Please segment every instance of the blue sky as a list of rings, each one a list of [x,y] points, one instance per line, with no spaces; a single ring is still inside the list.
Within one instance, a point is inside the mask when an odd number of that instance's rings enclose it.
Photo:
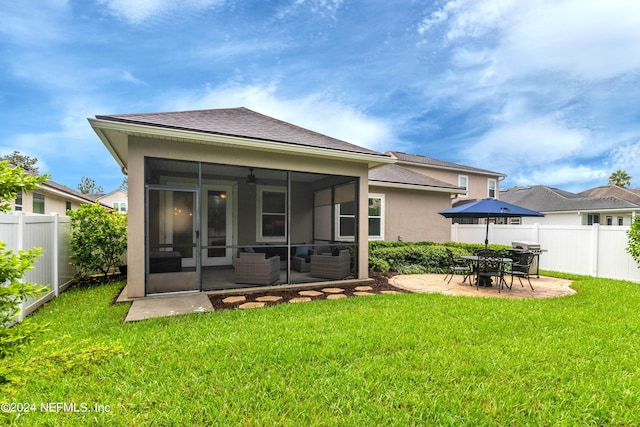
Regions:
[[[240,0],[4,0],[0,12],[0,119],[0,155],[17,150],[39,159],[40,169],[51,174],[53,180],[74,188],[87,175],[108,191],[117,188],[124,176],[85,119],[96,115],[234,107],[242,106],[319,132],[380,151],[398,150],[497,171],[509,175],[500,188],[542,184],[574,192],[605,184],[610,173],[621,168],[632,176],[632,188],[640,187],[640,3],[636,0],[456,0],[445,1],[317,0],[246,1]]]

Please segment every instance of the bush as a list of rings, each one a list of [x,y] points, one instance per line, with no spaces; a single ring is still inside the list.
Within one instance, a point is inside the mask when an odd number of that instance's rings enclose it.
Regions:
[[[640,266],[640,217],[636,216],[629,229],[627,232],[628,237],[628,241],[627,252],[632,255],[632,256]]]
[[[79,274],[84,276],[100,272],[105,277],[117,267],[123,264],[122,259],[127,247],[127,215],[109,210],[98,204],[100,203],[82,205],[78,210],[67,212],[71,218],[72,230],[70,245],[72,253],[71,263],[81,268]]]

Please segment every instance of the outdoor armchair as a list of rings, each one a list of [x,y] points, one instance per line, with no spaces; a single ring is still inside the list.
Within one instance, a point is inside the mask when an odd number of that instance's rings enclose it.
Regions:
[[[310,270],[311,276],[315,277],[338,280],[343,279],[351,274],[350,262],[351,264],[350,254],[348,250],[337,250],[333,253],[325,254],[311,255]]]
[[[280,257],[276,255],[267,259],[265,253],[254,253],[242,252],[234,264],[235,270],[235,283],[263,285],[269,285],[279,280],[280,274]]]
[[[477,251],[478,260],[477,265],[477,276],[476,285],[477,289],[482,283],[485,286],[489,286],[493,277],[497,279],[498,292],[500,292],[501,288],[506,285],[506,281],[504,279],[504,266],[503,257],[499,252],[487,249]]]
[[[505,273],[512,275],[511,276],[510,290],[512,288],[514,276],[517,276],[519,280],[522,287],[523,287],[522,278],[526,278],[532,290],[534,290],[530,280],[530,272],[531,266],[533,262],[535,254],[530,252],[525,252],[520,255],[520,259],[518,261],[511,264],[511,268]]]
[[[447,255],[447,266],[448,270],[443,280],[450,283],[454,275],[459,273],[464,274],[463,283],[469,278],[472,272],[472,269],[469,264],[469,261],[459,258],[455,258],[451,250],[447,248],[445,248]],[[450,279],[447,281],[447,277]]]

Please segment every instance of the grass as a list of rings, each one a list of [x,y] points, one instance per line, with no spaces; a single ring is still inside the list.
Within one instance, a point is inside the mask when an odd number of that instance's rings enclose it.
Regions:
[[[284,304],[256,310],[229,310],[122,324],[129,305],[111,305],[122,284],[70,289],[33,315],[34,321],[51,323],[51,332],[26,350],[21,359],[42,356],[45,339],[72,344],[85,339],[94,344],[121,345],[127,353],[49,374],[31,373],[6,401],[36,403],[36,412],[9,415],[6,421],[18,425],[192,425],[401,425],[636,425],[640,420],[640,285],[629,282],[578,277],[573,285],[579,294],[558,299],[522,300],[458,297],[430,294],[381,295],[299,304]],[[48,412],[38,409],[43,401],[108,405],[109,412]]]

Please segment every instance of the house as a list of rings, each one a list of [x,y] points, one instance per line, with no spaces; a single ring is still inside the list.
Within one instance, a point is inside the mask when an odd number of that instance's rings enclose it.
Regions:
[[[453,201],[454,206],[458,203],[478,200],[486,198],[499,198],[499,182],[507,176],[501,173],[450,162],[440,160],[416,154],[409,154],[397,151],[390,151],[386,153],[397,160],[397,165],[404,167],[410,170],[450,184],[465,190],[463,193],[457,194]]]
[[[45,214],[57,213],[61,215],[65,215],[67,210],[74,210],[80,207],[81,204],[91,203],[95,203],[95,196],[83,194],[68,187],[50,180],[41,184],[32,192],[18,192],[16,199],[12,207],[12,211],[20,211],[32,213]]]
[[[368,278],[368,239],[449,241],[449,221],[436,213],[451,206],[452,197],[468,194],[468,188],[429,175],[426,167],[418,168],[420,173],[398,163],[397,158],[305,129],[244,108],[140,114],[100,115],[87,120],[128,178],[128,281],[126,293],[130,298],[175,291],[208,291],[270,285],[310,283],[350,279],[359,280]],[[474,173],[490,178],[488,172],[473,169]]]
[[[386,164],[369,170],[369,240],[406,241],[422,241],[445,242],[450,241],[450,220],[437,213],[451,207],[452,196],[464,194],[466,190],[457,186],[395,164]],[[380,218],[371,215],[380,212]]]
[[[119,189],[117,189],[104,195],[100,195],[95,199],[103,204],[112,208],[117,212],[127,213],[128,199],[127,193]]]
[[[508,202],[544,213],[545,218],[522,218],[522,223],[527,224],[536,223],[550,225],[591,225],[595,224],[608,225],[618,225],[623,226],[630,225],[633,217],[640,212],[640,199],[636,202],[615,196],[592,196],[577,194],[551,187],[540,185],[526,187],[519,187],[501,190],[500,199]]]

